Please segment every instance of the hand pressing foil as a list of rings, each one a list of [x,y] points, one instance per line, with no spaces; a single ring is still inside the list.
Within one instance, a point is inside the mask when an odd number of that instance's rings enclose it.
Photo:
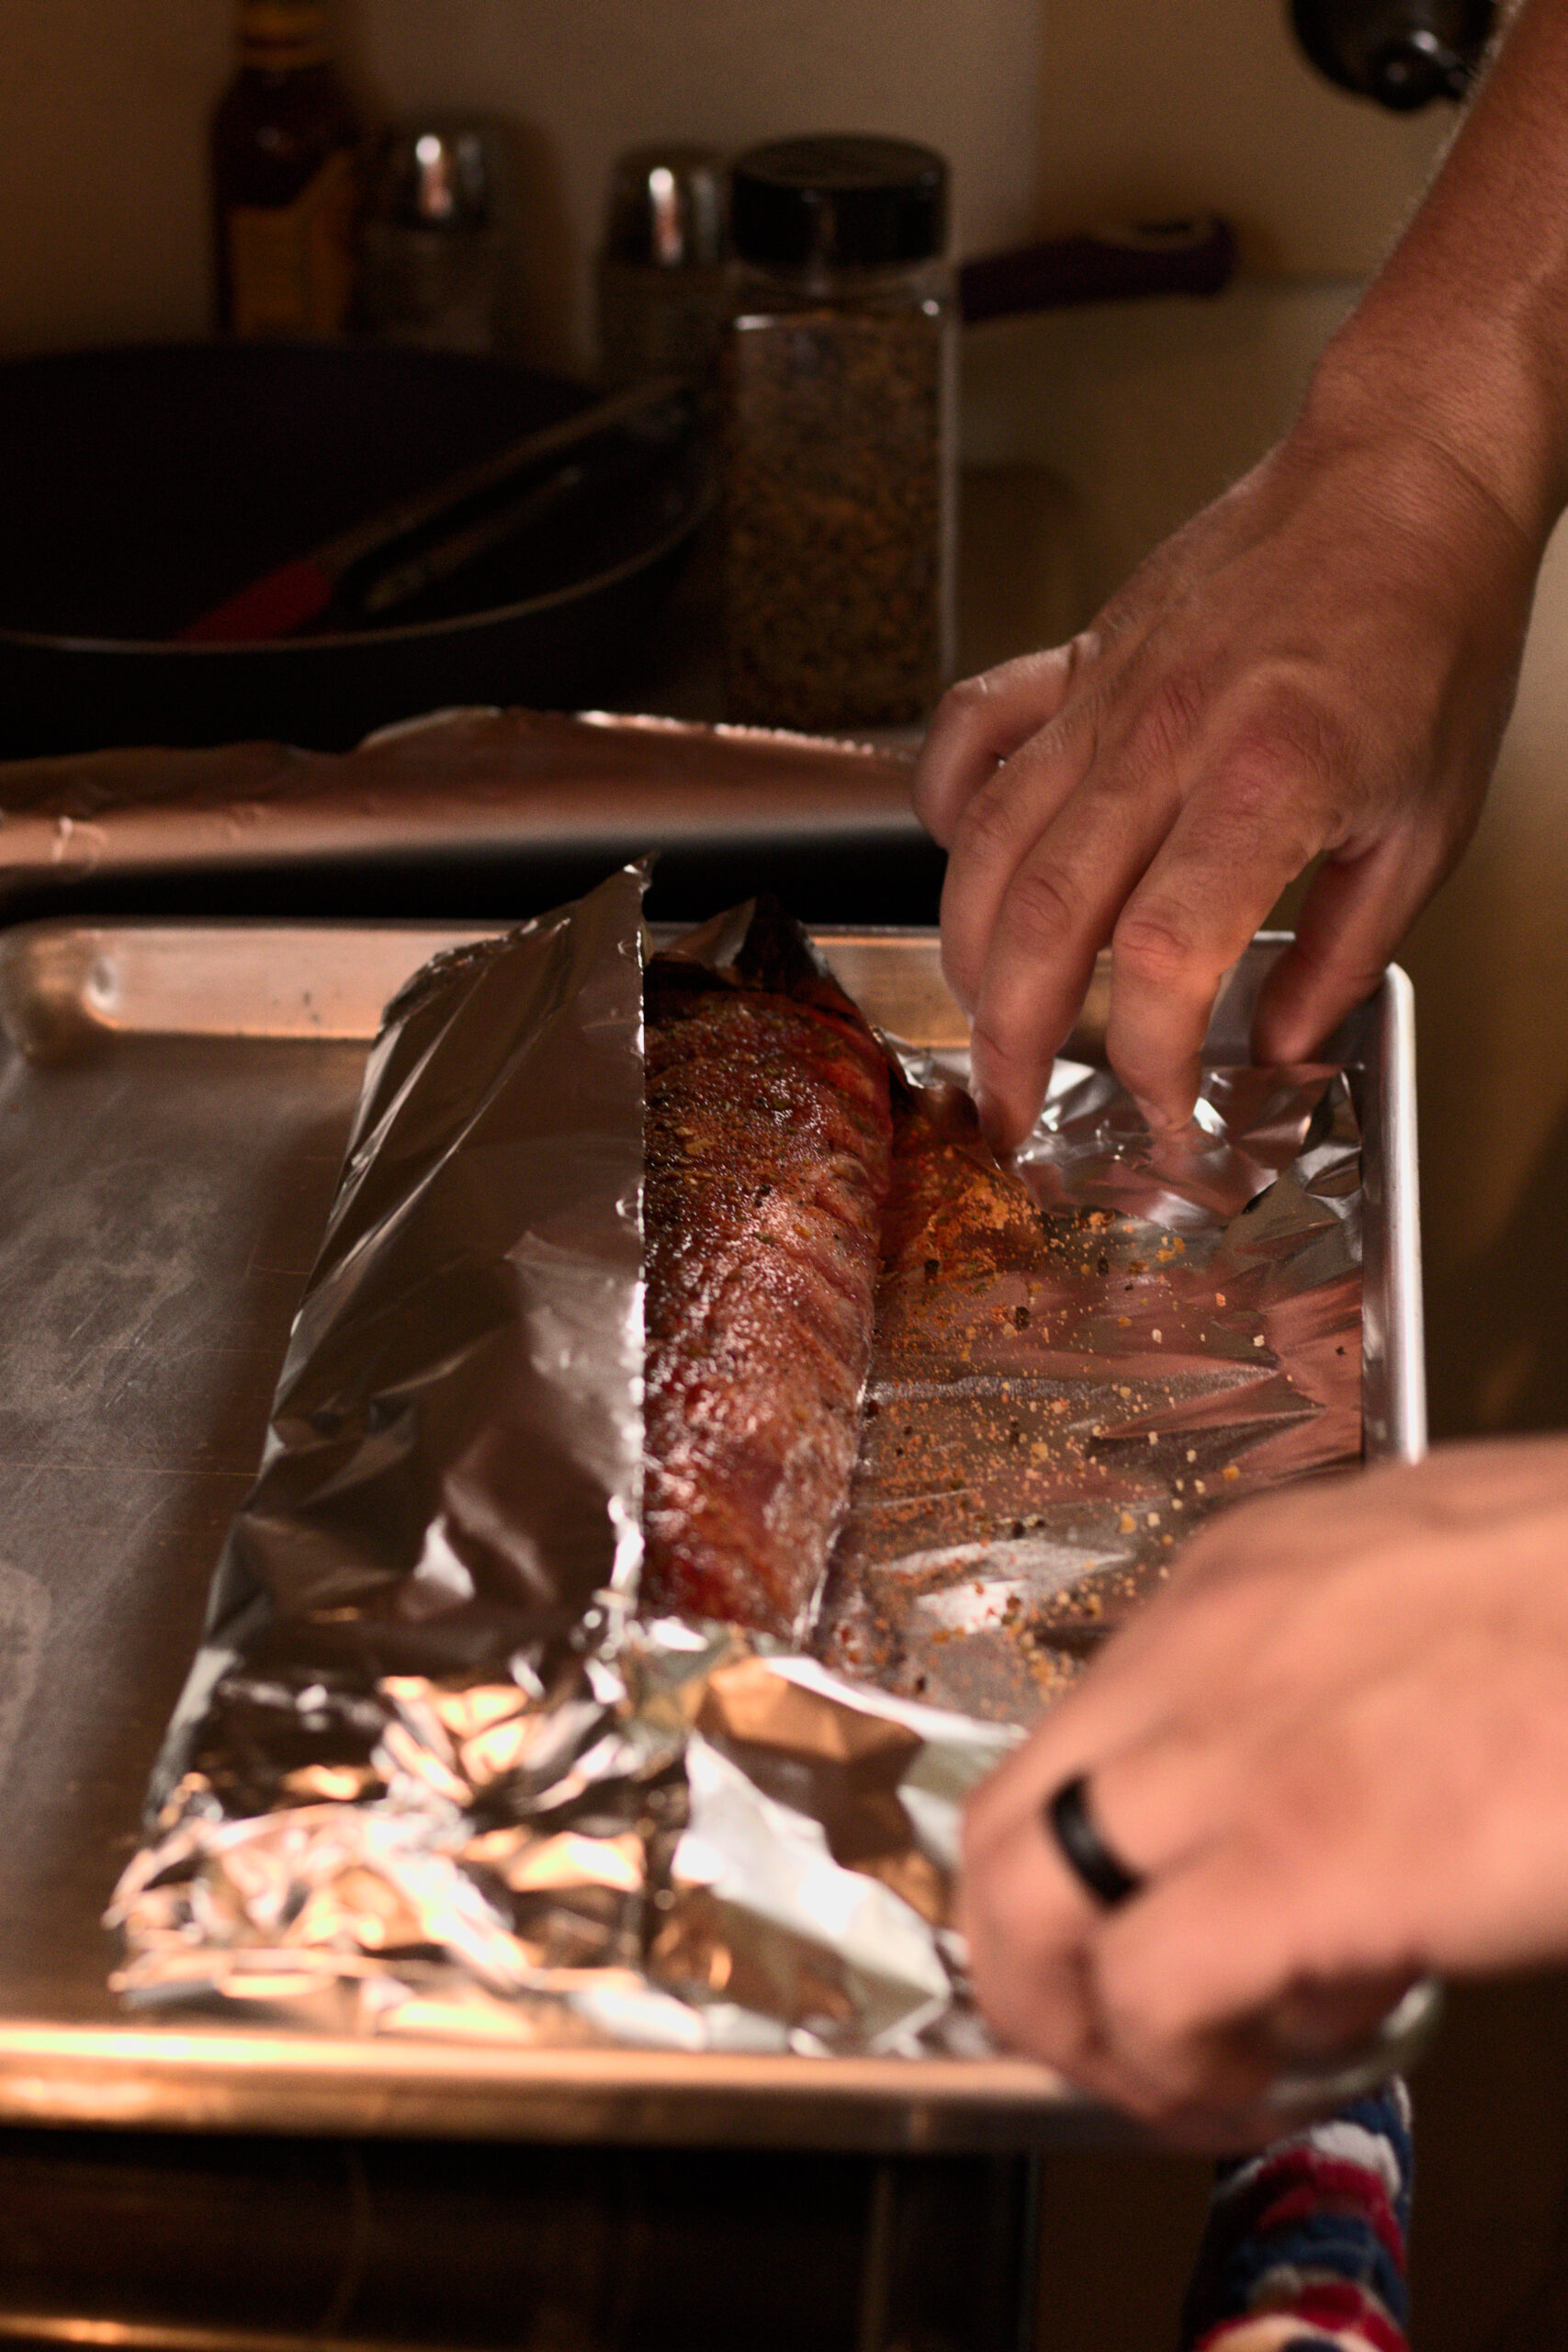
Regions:
[[[652,958],[645,977],[645,1261],[647,1277],[643,1613],[726,1619],[787,1638],[806,1631],[848,1505],[871,1345],[883,1208],[888,1193],[892,1133],[887,1058],[861,1013],[808,954],[796,926],[761,904],[733,964],[716,967],[673,951]]]

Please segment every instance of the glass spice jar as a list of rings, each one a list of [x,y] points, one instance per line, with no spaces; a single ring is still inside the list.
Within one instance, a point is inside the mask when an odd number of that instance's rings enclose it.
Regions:
[[[956,311],[945,251],[948,175],[943,158],[922,146],[866,136],[797,139],[750,151],[735,164],[731,187],[731,311],[721,368],[725,695],[731,720],[822,730],[911,724],[925,718],[951,672],[954,523],[953,435]]]
[[[709,389],[725,318],[726,171],[716,153],[699,146],[667,144],[634,148],[618,158],[612,178],[604,241],[597,268],[600,376],[612,389],[670,374]]]
[[[502,126],[483,117],[436,111],[395,124],[384,134],[373,170],[365,228],[360,323],[367,334],[383,340],[486,355],[502,340],[513,225],[510,176]]]

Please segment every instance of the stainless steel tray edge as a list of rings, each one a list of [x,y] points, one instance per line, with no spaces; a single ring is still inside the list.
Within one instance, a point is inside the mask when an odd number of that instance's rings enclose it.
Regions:
[[[0,2031],[0,2121],[70,2126],[704,2144],[789,2145],[897,2153],[1006,2150],[1042,2142],[1105,2145],[1137,2134],[1044,2069],[1019,2060],[813,2059],[618,2050],[515,2050],[498,2044],[340,2041],[306,2035],[156,2025],[69,2029],[18,2020]]]
[[[1368,1219],[1369,1233],[1375,1229],[1372,1272],[1365,1272],[1363,1320],[1375,1331],[1379,1321],[1386,1374],[1386,1402],[1381,1420],[1368,1409],[1367,1449],[1371,1456],[1414,1462],[1427,1451],[1427,1435],[1416,1080],[1415,1004],[1413,985],[1403,968],[1393,965],[1386,970],[1376,1001],[1380,1013],[1375,1031],[1381,1084],[1363,1092],[1362,1112],[1368,1132],[1364,1159],[1382,1213]],[[1387,1262],[1380,1267],[1376,1258],[1386,1246]]]

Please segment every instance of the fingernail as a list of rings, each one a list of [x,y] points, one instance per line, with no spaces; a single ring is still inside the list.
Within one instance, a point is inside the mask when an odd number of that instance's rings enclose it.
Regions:
[[[1157,1141],[1177,1139],[1187,1135],[1194,1126],[1193,1112],[1190,1110],[1181,1115],[1172,1115],[1168,1107],[1134,1096],[1134,1101],[1154,1140]]]

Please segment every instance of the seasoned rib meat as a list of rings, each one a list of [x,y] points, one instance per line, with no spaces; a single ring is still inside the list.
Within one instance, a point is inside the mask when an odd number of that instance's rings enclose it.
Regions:
[[[913,1282],[917,1291],[969,1283],[1033,1261],[1042,1247],[1041,1217],[1018,1173],[999,1166],[982,1139],[971,1099],[953,1089],[900,1090],[896,1110],[893,1172],[881,1239],[884,1285]]]
[[[888,1183],[890,1128],[887,1065],[861,1015],[776,922],[756,919],[738,966],[719,974],[676,956],[655,957],[647,971],[645,1179],[647,1310],[644,1611],[728,1619],[788,1637],[801,1634],[821,1587],[829,1548],[846,1509],[870,1346],[881,1212]]]

